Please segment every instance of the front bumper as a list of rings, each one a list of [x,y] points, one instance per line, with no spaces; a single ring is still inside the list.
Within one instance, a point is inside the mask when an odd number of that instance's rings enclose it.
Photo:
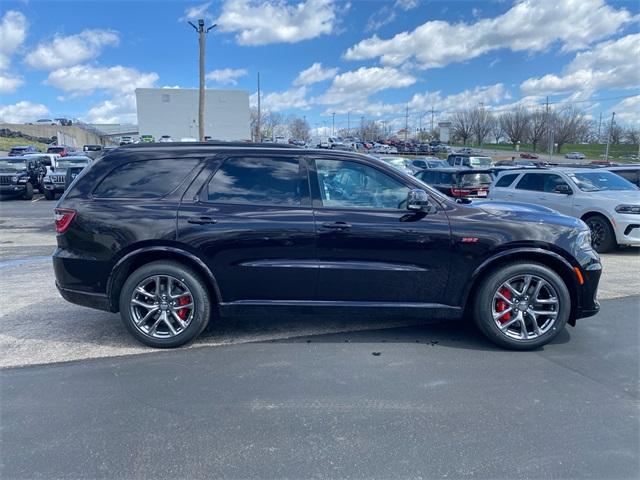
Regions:
[[[640,246],[640,215],[630,214],[619,214],[611,220],[613,224],[618,245]]]
[[[21,184],[16,184],[4,185],[0,186],[0,195],[5,196],[16,196],[20,195],[24,192],[25,188],[25,183]]]
[[[64,192],[65,188],[65,184],[51,183],[43,183],[45,190],[57,192]]]

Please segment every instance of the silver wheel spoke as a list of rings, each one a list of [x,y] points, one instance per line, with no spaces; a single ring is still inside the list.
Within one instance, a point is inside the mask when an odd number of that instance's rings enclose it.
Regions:
[[[180,334],[189,327],[193,317],[195,303],[191,292],[181,279],[168,275],[153,275],[140,282],[133,291],[130,302],[130,313],[135,326],[145,335],[156,338],[170,338]],[[184,299],[188,302],[183,305],[173,304],[176,299]],[[177,312],[188,312],[184,319]]]
[[[552,284],[544,278],[534,274],[521,274],[510,278],[503,282],[494,293],[492,301],[492,317],[495,325],[505,336],[517,341],[530,340],[541,336],[549,332],[556,322],[561,307],[557,292]],[[505,321],[507,315],[512,316]],[[528,326],[528,322],[533,323]]]

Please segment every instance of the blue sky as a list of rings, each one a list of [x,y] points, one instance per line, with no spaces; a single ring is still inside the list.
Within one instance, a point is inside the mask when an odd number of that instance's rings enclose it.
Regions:
[[[305,116],[312,126],[331,121],[331,114],[336,111],[336,126],[346,126],[347,113],[355,123],[362,117],[403,123],[407,104],[412,125],[431,120],[425,113],[434,108],[436,121],[457,110],[481,104],[499,111],[519,102],[533,109],[549,97],[551,102],[573,102],[594,118],[615,110],[620,123],[640,124],[640,12],[637,1],[609,2],[602,0],[454,1],[403,0],[338,2],[331,0],[228,0],[219,2],[147,1],[3,1],[0,13],[0,119],[7,121],[28,121],[45,116],[77,117],[90,122],[135,122],[135,87],[197,87],[197,37],[186,19],[203,17],[220,25],[208,35],[207,66],[209,88],[239,88],[255,94],[258,71],[262,77],[263,105],[272,111]]]

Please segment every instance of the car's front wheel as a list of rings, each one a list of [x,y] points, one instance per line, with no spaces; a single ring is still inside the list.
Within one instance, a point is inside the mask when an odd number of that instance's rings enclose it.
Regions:
[[[55,193],[54,191],[45,189],[44,192],[44,196],[46,200],[55,200]]]
[[[601,215],[597,214],[588,217],[584,220],[591,232],[592,246],[599,253],[604,253],[613,250],[616,246],[616,240],[614,231],[607,219]]]
[[[516,262],[500,267],[484,278],[474,300],[473,312],[475,322],[484,335],[497,345],[514,350],[529,350],[537,348],[550,342],[565,326],[571,311],[571,299],[567,286],[558,274],[544,265],[535,263]]]
[[[25,186],[25,189],[22,196],[24,200],[32,200],[34,195],[33,185],[29,182],[27,182]]]
[[[192,269],[180,263],[172,261],[156,261],[143,266],[133,272],[126,280],[121,291],[119,304],[121,317],[126,327],[135,338],[146,345],[158,348],[171,348],[183,345],[193,340],[207,327],[212,311],[211,299],[202,278]]]

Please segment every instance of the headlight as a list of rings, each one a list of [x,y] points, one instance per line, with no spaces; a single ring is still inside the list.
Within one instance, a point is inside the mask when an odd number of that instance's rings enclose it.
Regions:
[[[619,205],[615,207],[615,211],[618,213],[627,214],[640,214],[640,205]]]
[[[18,179],[18,178],[19,177],[15,176],[11,178],[12,183],[17,183]]]
[[[590,230],[585,230],[587,231],[582,231],[578,234],[577,239],[576,241],[580,250],[590,250],[592,249],[591,238],[591,234]]]

